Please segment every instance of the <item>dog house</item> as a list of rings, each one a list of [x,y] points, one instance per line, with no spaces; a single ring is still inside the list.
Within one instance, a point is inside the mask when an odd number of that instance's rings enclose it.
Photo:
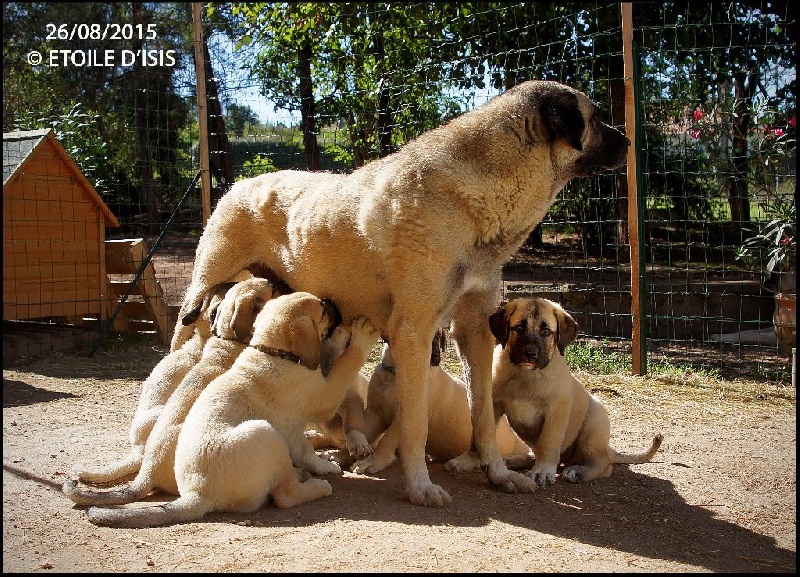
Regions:
[[[3,321],[15,320],[46,319],[80,324],[85,316],[102,319],[110,317],[110,299],[106,266],[105,227],[119,227],[119,222],[56,138],[52,129],[3,133]]]

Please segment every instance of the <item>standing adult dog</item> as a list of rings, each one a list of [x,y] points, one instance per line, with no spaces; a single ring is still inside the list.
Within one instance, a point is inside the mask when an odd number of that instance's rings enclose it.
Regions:
[[[189,333],[195,312],[210,288],[251,263],[261,262],[294,289],[332,299],[341,310],[345,324],[360,315],[369,318],[391,345],[396,360],[401,422],[400,450],[407,498],[414,504],[440,506],[452,500],[446,491],[431,482],[425,460],[428,415],[426,383],[432,339],[437,328],[449,319],[471,393],[474,442],[490,482],[507,491],[536,489],[529,477],[508,470],[497,448],[491,398],[491,353],[494,341],[485,321],[499,303],[502,265],[514,254],[548,210],[560,190],[574,177],[590,176],[624,165],[628,143],[624,134],[600,121],[598,110],[585,94],[555,81],[528,81],[404,145],[399,151],[346,174],[281,171],[237,182],[216,205],[197,248],[192,280],[184,298],[172,344],[173,350],[181,345]]]
[[[558,465],[565,464],[561,477],[574,484],[610,476],[614,464],[635,464],[651,461],[663,440],[659,433],[653,438],[650,448],[639,454],[622,454],[609,446],[610,424],[606,409],[571,373],[564,357],[565,348],[577,337],[578,325],[560,305],[543,298],[514,299],[492,314],[489,322],[492,332],[499,342],[494,353],[493,383],[496,418],[507,415],[512,427],[533,449],[536,463],[527,475],[542,486],[555,483]]]

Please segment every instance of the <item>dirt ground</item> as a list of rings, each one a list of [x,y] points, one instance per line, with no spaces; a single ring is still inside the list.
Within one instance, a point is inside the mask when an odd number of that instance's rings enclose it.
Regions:
[[[59,491],[74,464],[100,465],[128,453],[127,433],[143,380],[167,350],[149,341],[107,345],[90,358],[83,352],[52,355],[46,359],[3,367],[3,572],[648,572],[796,572],[796,389],[764,383],[707,380],[694,375],[671,377],[594,376],[578,372],[586,387],[606,403],[612,423],[612,445],[623,450],[643,449],[657,430],[665,433],[664,445],[652,464],[617,466],[610,478],[576,486],[563,482],[531,494],[504,494],[489,487],[482,472],[460,477],[444,471],[440,464],[429,465],[432,480],[448,490],[454,501],[440,510],[415,506],[401,498],[401,469],[397,463],[379,475],[366,477],[348,473],[328,476],[334,495],[284,511],[268,504],[254,514],[211,514],[197,522],[159,528],[131,530],[96,527]]]

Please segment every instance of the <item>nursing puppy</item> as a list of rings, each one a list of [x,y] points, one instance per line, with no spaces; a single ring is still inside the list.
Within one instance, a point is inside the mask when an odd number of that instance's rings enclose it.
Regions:
[[[257,317],[250,345],[239,355],[231,369],[210,383],[189,411],[177,443],[175,459],[175,476],[180,497],[171,502],[151,507],[133,507],[114,509],[92,507],[87,510],[87,518],[95,524],[125,527],[144,527],[196,520],[213,511],[253,512],[271,497],[277,507],[286,508],[332,494],[328,481],[313,478],[300,482],[294,466],[319,474],[341,471],[338,466],[317,456],[303,432],[309,422],[330,418],[379,335],[367,319],[359,318],[352,322],[350,345],[334,364],[326,379],[319,372],[320,341],[334,329],[336,318],[331,305],[308,293],[297,292],[270,300]]]
[[[141,466],[135,478],[125,486],[107,491],[80,486],[73,480],[67,481],[61,489],[74,502],[80,505],[111,505],[129,503],[141,500],[154,491],[177,495],[178,491],[174,470],[175,450],[180,430],[189,411],[200,394],[212,380],[226,372],[250,341],[255,318],[266,302],[278,295],[271,282],[261,278],[251,278],[237,283],[229,290],[217,308],[211,327],[211,334],[196,365],[189,371],[165,404],[145,444]]]
[[[219,306],[227,291],[234,283],[226,282],[215,286],[205,297],[197,321],[194,325],[194,334],[182,347],[169,353],[156,365],[142,385],[138,406],[132,421],[129,435],[131,450],[128,456],[99,470],[87,470],[81,465],[74,466],[72,475],[81,481],[89,483],[104,483],[116,481],[139,470],[142,462],[146,442],[164,406],[176,388],[188,372],[201,358],[203,349],[211,333],[210,327]]]
[[[442,463],[461,455],[469,450],[472,437],[472,429],[466,384],[440,367],[441,353],[445,348],[445,331],[439,331],[433,341],[428,378],[428,435],[426,443],[426,453],[433,461]],[[372,443],[380,436],[372,455],[353,464],[350,471],[362,474],[378,473],[394,462],[399,440],[398,397],[396,387],[396,369],[391,349],[388,344],[383,347],[381,362],[375,366],[368,386],[366,415],[368,440]],[[533,461],[529,448],[511,429],[506,419],[502,417],[497,426],[497,439],[498,447],[508,466],[513,469],[530,466]],[[476,458],[474,467],[479,468],[480,463]]]
[[[446,491],[431,482],[425,462],[427,378],[431,340],[445,319],[453,319],[452,329],[471,394],[474,444],[490,483],[506,491],[534,491],[535,485],[527,476],[508,470],[497,448],[491,400],[491,351],[495,342],[485,322],[500,299],[502,265],[515,253],[549,209],[561,189],[573,178],[593,176],[624,164],[629,143],[623,133],[601,122],[597,108],[584,93],[554,81],[527,81],[405,144],[400,150],[345,175],[284,170],[239,181],[219,200],[199,241],[191,283],[185,295],[171,347],[177,350],[190,333],[195,312],[211,287],[253,262],[261,263],[295,289],[332,299],[340,309],[346,326],[356,316],[368,317],[391,345],[397,364],[397,386],[401,417],[399,448],[403,467],[405,496],[414,504],[439,507],[452,500]]]
[[[660,433],[654,437],[649,450],[635,454],[622,454],[610,447],[610,422],[604,406],[571,374],[564,357],[565,348],[577,337],[578,325],[560,305],[542,298],[514,299],[490,316],[489,325],[499,344],[494,350],[493,387],[495,414],[497,418],[506,415],[513,428],[532,448],[535,456],[535,464],[527,474],[541,486],[555,483],[557,470],[560,464],[566,465],[560,476],[573,484],[610,476],[614,464],[636,464],[651,461],[664,439]]]
[[[328,455],[341,466],[349,465],[356,458],[364,458],[372,453],[372,448],[365,434],[366,429],[365,414],[368,380],[360,371],[356,375],[354,381],[348,389],[338,409],[330,419],[312,424],[305,432],[306,437],[310,440],[315,450],[335,450]],[[349,331],[337,329],[333,335],[322,342],[321,369],[323,376],[327,376],[333,364],[344,351],[348,343]]]

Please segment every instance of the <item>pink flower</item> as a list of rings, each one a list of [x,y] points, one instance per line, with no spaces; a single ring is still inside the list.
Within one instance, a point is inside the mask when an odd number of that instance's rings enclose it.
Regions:
[[[793,118],[789,119],[788,124],[790,127],[795,128],[796,124],[796,117],[791,117]]]
[[[696,129],[693,129],[689,131],[692,138],[697,139],[699,138],[701,133],[700,130]]]
[[[777,128],[772,131],[775,135],[779,137],[784,135],[784,132],[782,128]]]
[[[695,121],[698,121],[702,119],[704,115],[704,112],[700,109],[699,108],[694,110],[692,116]]]

